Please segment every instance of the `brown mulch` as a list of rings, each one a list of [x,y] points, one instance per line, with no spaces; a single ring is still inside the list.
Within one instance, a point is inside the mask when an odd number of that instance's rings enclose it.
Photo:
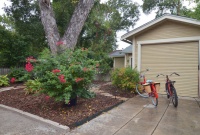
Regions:
[[[15,89],[7,91],[1,92],[0,93],[0,104],[3,104],[9,106],[28,112],[39,116],[59,123],[65,125],[70,126],[68,127],[73,128],[75,123],[82,120],[90,117],[108,108],[118,104],[121,102],[120,100],[104,96],[97,94],[95,98],[90,99],[86,99],[78,98],[76,106],[68,107],[63,103],[65,102],[55,102],[53,98],[47,99],[45,94],[37,95],[25,95],[25,91],[22,89],[13,90]],[[110,88],[109,89],[108,91],[112,91],[111,89],[115,87],[105,85],[101,88],[104,89]],[[98,83],[102,85],[106,83],[100,82]]]
[[[127,90],[122,90],[119,88],[115,86],[110,83],[107,83],[99,86],[101,87],[99,89],[103,91],[111,94],[115,96],[123,97],[127,98],[131,98],[135,96],[135,94]]]

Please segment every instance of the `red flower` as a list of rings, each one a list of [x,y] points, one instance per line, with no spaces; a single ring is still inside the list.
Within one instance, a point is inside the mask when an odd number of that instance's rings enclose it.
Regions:
[[[34,67],[33,66],[29,61],[25,66],[26,71],[31,72],[32,71]]]
[[[59,41],[55,44],[58,46],[63,44],[63,42],[61,41]]]
[[[45,100],[48,101],[50,98],[50,96],[45,96]]]
[[[11,83],[15,83],[16,79],[17,78],[12,77],[10,81]]]
[[[62,70],[56,69],[52,70],[53,73],[58,73]]]
[[[63,76],[62,74],[58,76],[58,80],[59,79],[61,83],[66,83],[66,80],[64,78],[64,74]]]
[[[88,70],[85,66],[83,69],[84,72],[88,71]]]
[[[76,78],[75,81],[77,83],[83,80],[85,78]]]

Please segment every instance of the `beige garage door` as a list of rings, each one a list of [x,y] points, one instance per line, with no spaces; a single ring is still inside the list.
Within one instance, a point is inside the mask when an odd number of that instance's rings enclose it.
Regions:
[[[175,86],[178,95],[181,96],[198,97],[198,42],[189,42],[185,43],[176,43],[152,45],[142,45],[141,54],[141,71],[149,67],[150,71],[146,73],[146,78],[161,82],[161,88],[159,93],[164,94],[164,89],[165,79],[164,77],[156,78],[156,75],[160,73],[167,74],[171,74],[169,73],[176,72],[180,74],[179,78],[175,75],[170,77],[171,80],[175,80],[176,81]]]
[[[123,68],[124,66],[124,57],[115,57],[114,60],[114,68]]]

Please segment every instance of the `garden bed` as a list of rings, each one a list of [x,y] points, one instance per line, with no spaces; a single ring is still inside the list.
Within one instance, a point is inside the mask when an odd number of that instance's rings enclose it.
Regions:
[[[77,103],[77,105],[72,107],[68,107],[63,103],[65,102],[55,102],[53,98],[47,98],[45,94],[37,95],[25,95],[25,91],[21,88],[21,89],[10,90],[8,91],[0,92],[0,104],[3,104],[9,106],[28,112],[53,121],[57,122],[61,124],[66,125],[72,128],[79,125],[88,120],[92,119],[93,117],[98,115],[104,111],[106,111],[114,106],[118,105],[119,104],[123,102],[119,100],[114,98],[108,97],[98,94],[97,94],[95,98],[90,99],[86,99],[78,98]],[[115,87],[111,87],[110,85],[106,85],[105,82],[99,82],[98,85],[100,85],[101,89],[110,89],[107,91],[113,91],[111,90],[112,88],[114,92]],[[123,96],[123,94],[119,94],[118,96]]]
[[[119,88],[111,84],[113,83],[110,82],[98,81],[94,81],[93,84],[95,84],[99,86],[99,90],[103,91],[112,95],[121,97],[130,98],[134,97],[136,94],[131,92],[127,90],[122,90]]]

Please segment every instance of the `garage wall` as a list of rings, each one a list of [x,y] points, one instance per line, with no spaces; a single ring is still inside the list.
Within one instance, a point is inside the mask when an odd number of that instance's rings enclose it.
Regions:
[[[123,68],[124,66],[124,57],[115,57],[114,60],[114,68]]]
[[[128,53],[125,54],[126,60],[126,67],[131,66],[131,61],[130,60],[132,56],[132,54]]]
[[[143,41],[161,39],[179,38],[187,37],[200,36],[200,27],[195,26],[183,23],[182,23],[175,21],[167,20],[169,21],[166,21],[157,25],[152,28],[145,31],[141,31],[143,32],[140,34],[135,35],[135,66],[137,66],[138,60],[137,55],[138,57],[138,49],[137,42],[139,41]]]
[[[140,34],[135,37],[136,39],[136,41],[153,40],[160,39],[177,38],[188,37],[196,36],[200,36],[200,27],[196,27],[191,25],[178,22],[174,21],[167,21],[162,23],[158,25],[157,25],[152,28],[147,30],[148,31],[143,31],[142,34]]]
[[[146,70],[144,69],[149,68],[150,70],[146,75],[147,79],[151,79],[155,81],[161,82],[161,86],[160,93],[161,93],[165,94],[164,89],[165,91],[165,77],[156,78],[156,75],[160,73],[167,74],[171,74],[172,72],[176,72],[180,74],[180,76],[179,77],[175,76],[171,76],[170,79],[177,81],[175,84],[176,89],[179,96],[183,96],[198,97],[198,49],[198,42],[187,42],[183,43],[172,43],[168,44],[146,45],[142,45],[141,50],[141,70]]]

